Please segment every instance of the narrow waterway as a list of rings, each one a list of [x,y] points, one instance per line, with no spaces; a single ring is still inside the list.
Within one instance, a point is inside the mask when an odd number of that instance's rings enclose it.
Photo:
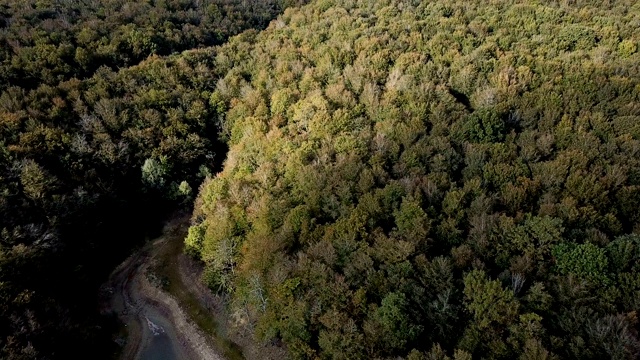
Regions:
[[[153,308],[145,308],[142,313],[143,317],[146,322],[146,326],[143,331],[148,332],[147,336],[142,336],[151,340],[148,343],[142,346],[139,358],[141,360],[171,360],[188,359],[187,355],[177,345],[173,343],[173,339],[177,339],[173,325],[170,320],[165,317]]]
[[[223,358],[212,348],[210,336],[203,333],[183,310],[176,299],[164,291],[162,284],[156,273],[158,264],[164,264],[172,253],[167,250],[182,243],[183,236],[176,236],[177,229],[183,229],[187,223],[185,218],[178,218],[167,224],[162,236],[150,242],[126,260],[114,271],[105,285],[106,291],[110,296],[106,299],[104,312],[116,314],[126,328],[126,335],[121,338],[124,345],[120,358],[124,359],[143,360],[205,359],[218,360]]]

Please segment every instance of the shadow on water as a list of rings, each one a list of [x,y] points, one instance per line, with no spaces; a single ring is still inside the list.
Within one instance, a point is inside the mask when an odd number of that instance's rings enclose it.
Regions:
[[[144,332],[150,337],[150,341],[143,348],[138,359],[141,360],[171,360],[186,359],[186,356],[180,350],[180,345],[177,343],[178,339],[176,329],[170,319],[163,315],[155,309],[148,308],[144,310],[146,322]]]
[[[143,350],[139,359],[142,360],[179,360],[179,359],[175,352],[172,342],[170,338],[167,334],[161,334],[153,337],[151,341],[145,349]]]

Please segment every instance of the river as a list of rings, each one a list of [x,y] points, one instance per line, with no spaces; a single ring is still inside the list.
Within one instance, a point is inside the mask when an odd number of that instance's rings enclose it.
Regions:
[[[173,297],[164,291],[160,282],[154,274],[153,268],[163,261],[167,261],[167,249],[181,243],[183,236],[176,235],[176,230],[186,226],[186,218],[177,218],[167,224],[162,236],[148,243],[141,249],[137,251],[116,268],[105,285],[105,293],[110,294],[105,301],[103,312],[116,314],[127,330],[121,355],[121,359],[144,360],[202,359],[221,360],[223,359],[213,347],[211,337],[205,334],[195,325]]]
[[[165,317],[153,308],[144,308],[143,315],[147,323],[144,331],[151,332],[146,336],[151,340],[140,350],[140,360],[171,360],[186,359],[187,355],[181,350],[180,346],[176,346],[173,339],[177,339],[173,325],[170,320]]]

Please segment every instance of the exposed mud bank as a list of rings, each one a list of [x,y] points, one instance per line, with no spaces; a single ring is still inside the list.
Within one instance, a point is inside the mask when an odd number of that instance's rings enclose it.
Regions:
[[[187,226],[187,218],[183,216],[174,219],[166,225],[162,236],[150,242],[127,259],[116,268],[103,288],[103,293],[106,294],[102,311],[106,313],[115,313],[126,327],[127,334],[121,355],[122,359],[160,360],[185,359],[204,359],[219,360],[223,359],[213,347],[210,340],[189,318],[175,299],[158,285],[150,268],[157,263],[159,254],[163,254],[163,249],[173,241],[182,241],[175,237],[176,229]]]

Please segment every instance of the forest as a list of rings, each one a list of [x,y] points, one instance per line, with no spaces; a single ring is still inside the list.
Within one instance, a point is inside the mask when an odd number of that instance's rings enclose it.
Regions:
[[[143,241],[164,216],[178,208],[194,211],[184,251],[205,266],[201,281],[223,298],[236,326],[254,335],[255,341],[281,345],[292,359],[530,359],[638,359],[640,351],[640,4],[632,0],[597,1],[435,0],[322,0],[300,1],[262,0],[0,0],[0,359],[108,358],[115,346],[110,338],[117,320],[99,316],[97,309],[98,286],[118,263]]]
[[[219,167],[227,146],[218,140],[217,109],[208,105],[218,74],[214,69],[215,50],[210,47],[247,28],[263,28],[287,3],[276,1],[181,0],[130,2],[126,1],[4,0],[0,2],[0,203],[0,359],[110,358],[115,320],[98,316],[98,286],[118,263],[173,209],[190,207],[199,183]]]
[[[204,279],[213,291],[230,294],[230,306],[238,319],[264,341],[283,341],[293,359],[637,359],[640,354],[638,313],[640,306],[640,8],[637,1],[583,1],[547,2],[442,0],[432,1],[318,1],[287,11],[262,32],[233,38],[216,52],[216,66],[223,75],[211,97],[212,105],[225,110],[221,134],[230,147],[221,173],[206,179],[197,198],[186,249],[207,264]]]

